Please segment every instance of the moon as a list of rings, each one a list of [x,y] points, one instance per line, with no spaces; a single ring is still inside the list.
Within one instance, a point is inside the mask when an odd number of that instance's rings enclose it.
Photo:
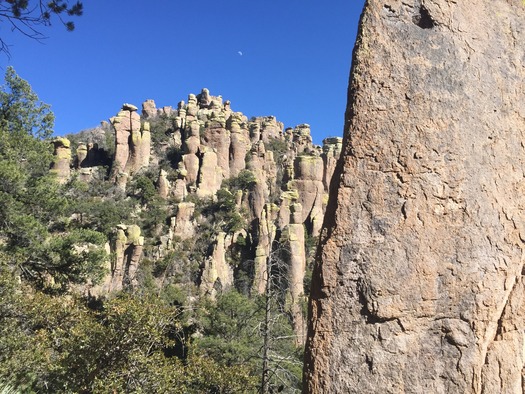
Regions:
[[[236,52],[240,55],[238,56],[243,56],[243,52],[241,51]]]

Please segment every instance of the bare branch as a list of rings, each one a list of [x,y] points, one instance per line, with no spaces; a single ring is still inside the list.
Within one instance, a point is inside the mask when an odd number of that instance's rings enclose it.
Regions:
[[[69,0],[55,0],[51,1],[39,0],[32,4],[28,2],[20,2],[14,1],[4,2],[0,1],[0,22],[4,21],[10,25],[12,31],[16,31],[29,38],[39,41],[43,40],[47,38],[38,28],[43,27],[51,26],[51,19],[53,15],[58,19],[60,23],[69,31],[75,30],[73,21],[64,19],[62,15],[66,14],[70,17],[82,15],[83,9],[83,4],[79,1],[69,5]],[[4,38],[0,38],[0,51],[10,57],[9,47]]]

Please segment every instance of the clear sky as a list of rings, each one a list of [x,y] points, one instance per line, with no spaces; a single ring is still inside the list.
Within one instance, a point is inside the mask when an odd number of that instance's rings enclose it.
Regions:
[[[206,86],[212,95],[222,95],[223,99],[231,101],[233,110],[242,112],[249,117],[274,115],[289,128],[305,122],[311,125],[314,142],[319,143],[327,136],[342,135],[349,72],[358,21],[365,0],[331,0],[324,2],[317,0],[214,0],[186,1],[164,0],[144,1],[84,0],[84,16],[74,18],[76,30],[69,34],[56,20],[53,27],[41,30],[49,37],[43,44],[10,32],[5,23],[0,23],[0,35],[11,45],[11,59],[0,53],[0,68],[12,65],[20,76],[29,82],[42,101],[51,104],[56,117],[55,133],[60,135],[95,126],[117,113],[124,101],[139,106],[146,99],[154,99],[158,107],[170,105],[175,107],[180,100],[186,100],[189,93],[198,93]]]

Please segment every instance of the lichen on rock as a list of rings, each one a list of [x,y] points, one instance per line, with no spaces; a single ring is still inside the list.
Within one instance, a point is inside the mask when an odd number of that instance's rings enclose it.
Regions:
[[[524,56],[525,8],[520,2],[476,0],[467,3],[442,0],[389,2],[368,0],[363,13],[351,73],[342,156],[337,165],[314,270],[304,371],[305,393],[449,392],[468,393],[517,393],[523,391],[524,337],[523,288],[523,263],[522,210],[524,205],[523,150],[525,105],[522,96],[525,74],[522,62]]]

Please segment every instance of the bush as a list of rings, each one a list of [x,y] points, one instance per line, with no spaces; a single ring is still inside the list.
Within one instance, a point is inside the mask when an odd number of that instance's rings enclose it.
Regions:
[[[151,138],[152,146],[154,147],[168,140],[168,135],[174,132],[173,117],[163,114],[148,120],[150,127]]]
[[[247,191],[252,191],[257,183],[257,180],[253,172],[245,169],[240,172],[238,176],[227,179],[223,181],[222,187],[227,189],[233,193],[238,190]]]

